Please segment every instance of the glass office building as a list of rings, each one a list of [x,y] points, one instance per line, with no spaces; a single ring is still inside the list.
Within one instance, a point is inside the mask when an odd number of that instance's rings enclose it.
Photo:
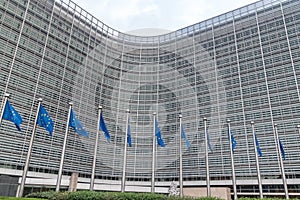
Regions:
[[[222,186],[231,187],[231,165],[227,119],[231,120],[231,128],[237,144],[234,154],[234,160],[238,191],[238,195],[258,194],[257,176],[251,122],[255,121],[255,130],[263,155],[259,160],[263,186],[265,194],[283,194],[283,188],[273,124],[278,124],[278,133],[285,149],[286,158],[284,165],[289,192],[294,195],[300,194],[300,135],[297,127],[300,123],[300,95],[299,91],[300,73],[300,0],[270,0],[260,1],[227,13],[169,33],[156,36],[139,36],[123,33],[108,26],[94,17],[74,2],[66,0],[0,0],[0,91],[2,103],[6,92],[11,95],[10,101],[23,118],[22,132],[18,131],[11,122],[3,121],[0,130],[0,176],[19,177],[23,170],[34,123],[38,98],[43,98],[43,103],[54,122],[54,132],[52,138],[42,127],[37,127],[29,168],[31,178],[57,174],[59,167],[70,102],[74,102],[73,109],[90,135],[89,139],[82,137],[69,128],[63,174],[69,176],[74,172],[78,173],[83,183],[77,189],[85,189],[91,174],[99,104],[103,107],[103,115],[112,139],[109,144],[101,132],[99,139],[96,168],[96,182],[101,190],[117,190],[112,187],[120,185],[122,176],[124,147],[126,132],[126,109],[130,110],[132,146],[127,148],[126,184],[138,187],[142,184],[146,189],[151,184],[153,115],[155,111],[165,147],[157,146],[155,178],[157,187],[169,187],[171,181],[179,181],[179,114],[183,115],[182,122],[191,146],[188,150],[183,142],[183,174],[184,186],[195,187],[205,187],[206,182],[205,147],[203,117],[208,118],[208,132],[213,150],[209,155],[211,186]],[[7,185],[1,178],[0,185]],[[52,183],[46,187],[55,187]]]

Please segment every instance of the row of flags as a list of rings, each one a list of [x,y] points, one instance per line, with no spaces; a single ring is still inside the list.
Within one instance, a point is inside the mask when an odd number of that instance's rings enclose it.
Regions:
[[[21,128],[22,118],[20,115],[10,103],[7,99],[6,104],[4,110],[3,116],[2,118],[9,121],[13,122],[19,131],[21,131]],[[37,124],[42,127],[46,129],[49,133],[50,136],[52,136],[53,130],[54,127],[53,122],[50,116],[41,103],[38,113]],[[89,138],[89,133],[85,130],[83,126],[77,117],[73,109],[71,109],[70,115],[69,126],[73,128],[75,132],[82,136]],[[101,111],[100,116],[100,125],[99,127],[100,131],[103,131],[106,138],[109,143],[110,141],[110,136]],[[163,140],[161,136],[161,132],[159,128],[157,120],[155,121],[156,127],[156,134],[157,142],[161,147],[165,147],[164,141]],[[128,117],[128,122],[127,141],[129,146],[132,147],[131,137],[130,124],[130,120]],[[182,137],[185,138],[186,142],[188,148],[190,148],[190,144],[182,127]]]
[[[21,116],[10,103],[8,100],[7,100],[4,106],[4,110],[2,119],[4,119],[13,122],[18,130],[21,131],[22,116],[21,118]],[[41,103],[38,113],[37,120],[37,124],[41,127],[45,128],[48,133],[49,131],[49,135],[52,136],[53,131],[54,127],[54,124],[50,116],[47,111],[43,106]],[[78,118],[77,117],[73,109],[71,109],[69,121],[69,126],[72,127],[75,132],[84,137],[89,138],[89,134],[84,128],[82,124]],[[107,128],[103,118],[103,117],[101,112],[100,121],[100,130],[104,132],[105,138],[106,136],[108,143],[110,140],[110,135]]]
[[[261,150],[260,147],[259,142],[257,138],[256,134],[254,134],[256,146],[258,155],[261,157],[263,156],[261,155],[263,155]],[[286,159],[286,157],[284,147],[280,139],[279,138],[279,143],[282,156],[285,161]],[[230,137],[231,135],[232,145],[232,151],[234,154],[234,150],[236,146],[236,144],[237,144],[232,132],[231,130]],[[209,148],[211,149],[210,146]]]
[[[7,99],[3,114],[3,119],[13,122],[18,130],[21,131],[21,127],[20,126],[22,122],[22,118],[20,115],[10,103]],[[52,136],[53,128],[54,128],[52,119],[41,103],[40,109],[38,113],[37,124],[44,128],[48,131],[50,136]],[[83,127],[72,108],[70,115],[69,126],[73,128],[75,132],[76,132],[80,135],[88,138],[89,134]],[[165,144],[162,138],[160,129],[158,125],[158,122],[155,118],[155,133],[158,145],[165,148]],[[110,141],[110,136],[101,111],[100,118],[100,131],[103,131],[106,138],[109,143]],[[130,126],[130,119],[128,118],[127,140],[128,146],[132,147],[131,135]],[[180,136],[185,140],[187,148],[190,149],[191,145],[189,141],[182,125],[181,130],[182,135]],[[234,153],[237,143],[231,130],[230,135],[232,143],[232,152]],[[258,154],[261,158],[262,153],[256,134],[255,135],[255,140]],[[280,139],[279,140],[280,148],[283,159],[285,160],[286,158],[284,147]],[[210,139],[207,128],[206,135],[207,133],[208,146],[211,152],[213,152],[213,149],[210,143]]]

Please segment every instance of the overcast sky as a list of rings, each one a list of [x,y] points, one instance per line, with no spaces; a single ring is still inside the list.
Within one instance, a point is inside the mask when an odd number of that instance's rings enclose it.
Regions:
[[[172,31],[191,25],[232,10],[257,1],[258,0],[72,0],[77,4],[102,22],[115,29],[122,32],[145,28],[153,28],[166,29]]]

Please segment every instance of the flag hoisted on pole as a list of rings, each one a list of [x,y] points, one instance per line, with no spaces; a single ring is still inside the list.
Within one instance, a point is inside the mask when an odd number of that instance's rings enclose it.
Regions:
[[[165,147],[164,141],[163,140],[161,136],[161,132],[159,128],[157,119],[155,117],[155,133],[158,145],[162,146],[160,147]]]
[[[285,159],[285,155],[283,146],[279,138],[277,127],[277,124],[274,124],[275,134],[275,140],[277,147],[278,151],[279,159],[280,166],[282,179],[284,188],[285,194],[286,199],[289,199],[288,189],[287,187],[287,183],[286,179],[284,166],[283,163],[283,156]]]
[[[151,183],[151,192],[154,193],[155,191],[155,151],[156,153],[155,149],[156,145],[155,141],[156,129],[156,114],[154,111],[153,116],[153,126],[152,143],[152,166]]]
[[[53,123],[50,117],[47,112],[42,106],[41,101],[42,103],[42,99],[40,97],[38,100],[38,106],[35,119],[30,141],[28,149],[27,157],[25,163],[21,181],[18,197],[22,197],[23,195],[25,183],[26,178],[29,166],[30,159],[31,155],[34,138],[37,124],[45,128],[48,132],[52,130],[53,132]],[[38,122],[39,118],[46,118],[41,120],[44,120],[48,122],[39,124]],[[41,106],[44,110],[41,111]],[[47,113],[47,115],[43,115],[46,113]]]
[[[205,153],[206,169],[206,177],[207,193],[207,197],[210,197],[211,196],[210,183],[210,179],[209,166],[208,149],[209,145],[210,147],[209,140],[207,129],[207,118],[205,117],[203,118],[204,124],[205,140]]]
[[[99,130],[100,122],[99,124],[100,118],[100,114],[102,111],[102,106],[98,106],[98,115],[96,135],[94,147],[94,155],[93,159],[92,172],[90,184],[90,190],[92,191],[94,187],[95,173],[96,164],[97,156],[98,141],[99,135]]]
[[[99,121],[100,125],[100,130],[104,132],[105,137],[106,137],[108,142],[110,142],[110,135],[106,125],[103,117],[102,112],[100,114],[100,123]]]
[[[70,127],[72,127],[76,133],[77,133],[80,135],[88,138],[89,136],[88,132],[86,131],[77,117],[75,113],[72,108],[73,104],[73,103],[70,102],[69,105],[69,110],[67,123],[64,140],[62,153],[60,165],[59,172],[57,178],[56,189],[57,193],[59,191],[61,182],[62,174],[64,159],[65,152],[67,139],[68,129]]]
[[[181,136],[184,140],[185,138],[186,145],[189,150],[190,148],[190,143],[184,130],[183,123],[181,126]]]
[[[233,135],[232,131],[230,131],[230,139],[232,146],[231,147],[233,155],[234,154],[234,150],[236,146],[236,141]]]
[[[207,126],[206,131],[207,139],[208,147],[211,152],[213,152],[213,149],[210,142],[210,137],[208,132],[208,128]]]
[[[262,184],[260,170],[258,155],[262,156],[262,152],[261,152],[257,138],[255,132],[254,126],[254,122],[252,120],[251,123],[253,139],[255,154],[256,166],[257,172],[258,184],[259,188],[260,198],[263,198]]]
[[[128,124],[127,127],[127,142],[130,148],[131,147],[132,147],[131,133],[130,124],[130,117],[128,117],[127,124]],[[130,113],[129,109],[128,112]]]
[[[180,193],[180,197],[183,197],[183,174],[182,169],[183,171],[182,160],[182,133],[183,135],[182,130],[183,132],[182,123],[182,116],[180,113],[179,117],[180,127],[179,142],[179,155],[180,167],[179,171],[180,169],[179,177]]]
[[[227,120],[228,126],[228,131],[230,147],[230,155],[231,161],[232,175],[232,179],[234,194],[234,200],[238,199],[237,198],[236,180],[235,174],[234,159],[234,155],[233,157],[234,151],[234,149],[236,145],[236,142],[231,131],[230,125],[230,121],[229,119]]]
[[[279,137],[278,139],[280,147],[280,149],[283,160],[286,160],[286,155],[285,154],[284,147]]]
[[[78,134],[87,138],[89,138],[89,135],[87,131],[86,131],[73,110],[74,109],[71,109],[69,122],[69,126],[73,128],[75,132],[79,133]]]
[[[53,122],[50,116],[46,110],[41,103],[40,107],[37,120],[37,124],[42,127],[43,127],[48,131],[50,136],[52,136],[53,128]]]
[[[126,175],[126,171],[127,155],[127,145],[132,146],[131,144],[130,127],[130,121],[129,114],[130,112],[128,108],[127,112],[126,129],[124,145],[124,153],[123,164],[122,181],[121,188],[121,192],[124,192],[125,190]]]
[[[256,135],[254,132],[255,146],[256,144],[257,153],[261,158],[262,156],[262,152],[260,148],[260,146]]]
[[[13,122],[18,130],[21,131],[20,124],[21,126],[22,120],[22,119],[20,115],[19,114],[10,103],[8,100],[8,99],[10,95],[6,93],[5,95],[4,93],[4,101],[3,108],[1,112],[0,121],[0,127],[2,123],[2,119],[4,119]]]

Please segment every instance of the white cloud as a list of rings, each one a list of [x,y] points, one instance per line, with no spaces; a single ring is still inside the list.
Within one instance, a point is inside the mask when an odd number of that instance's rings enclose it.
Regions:
[[[221,14],[256,1],[257,0],[175,0],[126,0],[128,1],[120,0],[74,0],[77,4],[93,15],[102,22],[115,29],[121,31],[128,31],[141,28],[159,28],[171,30],[179,29]]]

